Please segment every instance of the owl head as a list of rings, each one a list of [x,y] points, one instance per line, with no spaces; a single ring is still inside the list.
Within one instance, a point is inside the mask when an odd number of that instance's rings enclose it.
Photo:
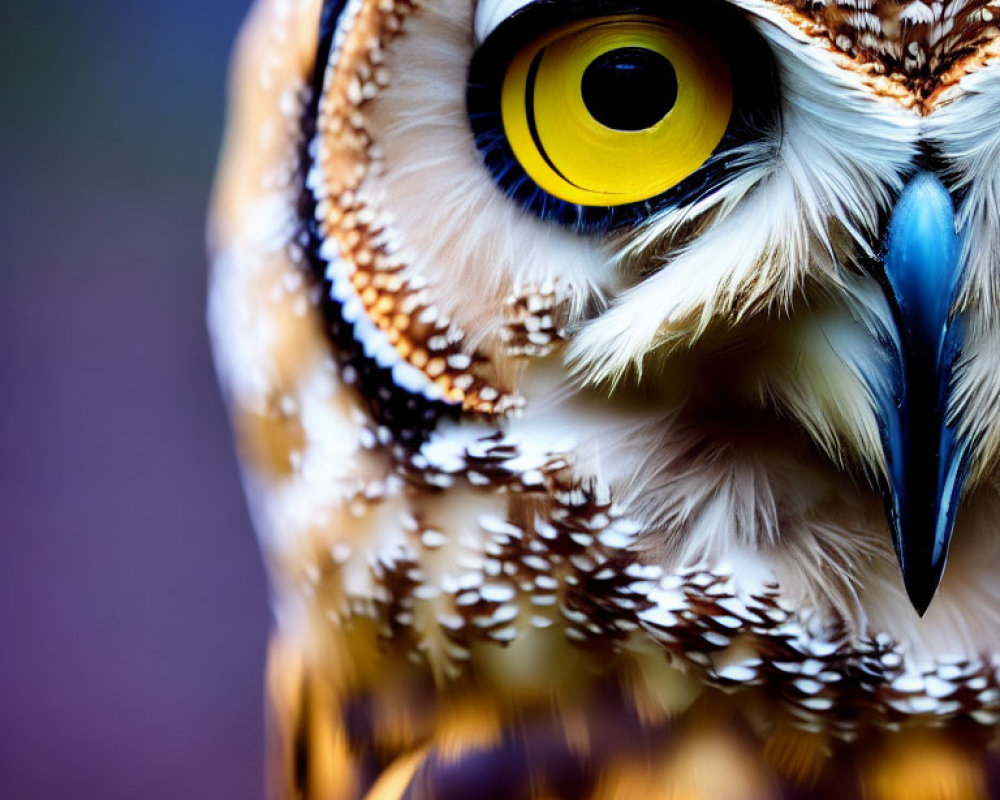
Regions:
[[[997,464],[1000,441],[1000,128],[1000,43],[997,0],[698,0],[276,0],[259,3],[243,38],[234,85],[236,111],[215,205],[212,323],[222,381],[234,406],[257,518],[288,625],[307,625],[320,586],[336,615],[378,615],[403,595],[411,600],[402,612],[428,659],[446,672],[456,657],[448,648],[468,625],[498,643],[517,635],[508,610],[488,624],[462,610],[479,602],[501,610],[516,598],[560,596],[574,638],[649,631],[662,638],[703,617],[716,578],[798,616],[816,643],[885,632],[925,656],[980,652],[1000,640],[995,612]]]
[[[782,423],[805,435],[839,470],[880,487],[907,593],[922,614],[938,586],[961,499],[988,474],[998,440],[990,352],[995,284],[997,178],[986,165],[998,144],[990,126],[1000,91],[997,74],[984,66],[997,48],[990,4],[728,2],[635,4],[482,1],[398,7],[391,15],[408,33],[371,51],[332,53],[340,5],[327,3],[327,57],[319,60],[311,91],[317,136],[310,143],[319,237],[344,265],[359,300],[388,365],[411,377],[401,384],[467,413],[501,415],[521,401],[529,364],[564,342],[559,355],[566,385],[591,385],[613,393],[627,382],[653,393],[647,411]],[[380,272],[394,275],[386,287],[364,282]],[[528,319],[546,329],[517,331]],[[550,313],[531,316],[540,301]]]

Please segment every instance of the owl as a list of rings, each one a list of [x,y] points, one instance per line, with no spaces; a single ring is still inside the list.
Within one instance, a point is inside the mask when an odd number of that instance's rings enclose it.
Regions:
[[[239,40],[232,73],[230,118],[210,219],[209,321],[221,384],[231,411],[250,507],[269,572],[275,623],[266,674],[273,796],[306,799],[769,800],[783,798],[972,800],[1000,796],[991,768],[1000,715],[1000,1],[972,0],[257,0]]]

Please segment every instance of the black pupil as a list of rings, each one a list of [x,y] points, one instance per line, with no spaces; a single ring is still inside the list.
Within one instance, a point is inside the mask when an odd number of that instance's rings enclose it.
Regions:
[[[582,96],[587,109],[596,121],[611,129],[626,131],[637,131],[652,127],[673,108],[677,97],[677,82],[675,72],[670,62],[663,56],[649,49],[638,47],[625,47],[606,52],[597,58],[586,68],[582,80]]]

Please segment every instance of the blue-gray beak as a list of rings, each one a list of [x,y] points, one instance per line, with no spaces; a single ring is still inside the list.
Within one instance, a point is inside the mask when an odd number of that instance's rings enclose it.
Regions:
[[[961,441],[948,414],[954,367],[963,341],[963,321],[951,314],[960,268],[960,243],[955,231],[955,213],[948,191],[936,175],[924,171],[913,178],[905,188],[889,221],[883,266],[885,292],[893,312],[897,338],[889,344],[896,372],[889,382],[892,390],[876,401],[888,471],[888,483],[882,494],[907,594],[919,615],[927,610],[941,580],[968,470],[967,443]]]

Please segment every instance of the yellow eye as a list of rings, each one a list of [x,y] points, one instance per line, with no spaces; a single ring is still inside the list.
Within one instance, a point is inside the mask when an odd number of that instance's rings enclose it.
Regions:
[[[501,114],[504,129],[514,155],[527,174],[547,193],[566,202],[586,206],[615,206],[644,201],[665,192],[701,167],[721,142],[733,111],[733,81],[725,58],[712,42],[688,26],[649,16],[625,15],[581,21],[557,28],[522,48],[508,65],[501,89]]]

